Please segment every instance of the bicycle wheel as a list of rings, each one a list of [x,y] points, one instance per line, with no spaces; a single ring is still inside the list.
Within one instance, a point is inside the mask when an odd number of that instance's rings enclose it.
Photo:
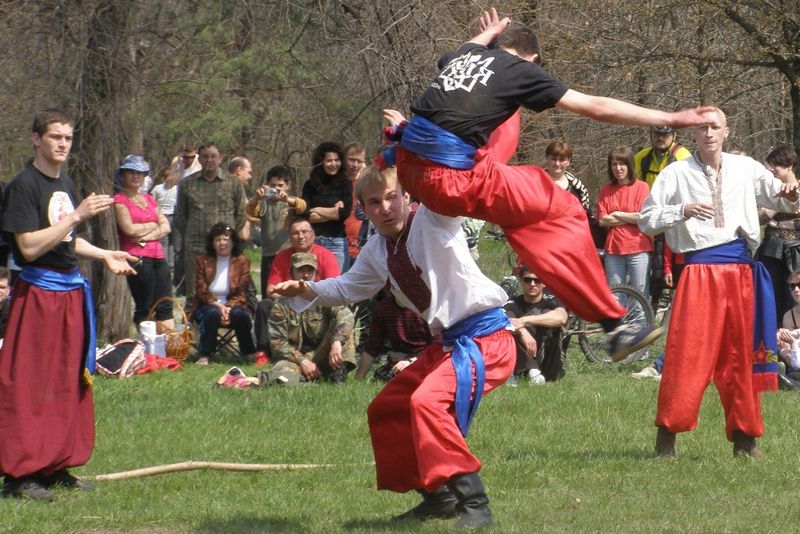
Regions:
[[[671,314],[672,301],[671,298],[662,299],[654,313],[654,324],[662,327],[665,331],[664,335],[654,342],[649,348],[650,354],[656,357],[665,352],[667,340],[667,335]]]
[[[499,283],[500,287],[504,290],[509,298],[513,298],[517,295],[518,285],[518,281],[516,276],[510,275],[506,275]]]
[[[623,324],[640,324],[653,327],[654,321],[654,313],[649,300],[645,295],[633,288],[621,285],[612,287],[611,292],[622,306],[626,308],[626,315],[622,318]],[[609,358],[607,337],[602,327],[599,323],[580,320],[578,331],[579,345],[589,361],[600,363],[612,363]],[[639,358],[647,349],[643,349],[634,353],[623,361],[632,361]]]

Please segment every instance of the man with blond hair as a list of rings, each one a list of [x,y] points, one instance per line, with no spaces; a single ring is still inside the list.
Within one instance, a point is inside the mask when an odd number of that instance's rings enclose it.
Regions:
[[[384,387],[368,407],[368,419],[376,464],[378,488],[399,492],[420,491],[424,502],[396,519],[459,518],[455,528],[477,528],[494,522],[484,487],[478,474],[481,464],[468,448],[465,437],[482,396],[507,380],[515,364],[515,349],[509,321],[501,309],[507,298],[503,290],[482,274],[469,252],[461,226],[464,218],[443,216],[422,207],[412,213],[407,195],[397,180],[394,168],[381,173],[374,167],[367,168],[356,186],[356,195],[378,233],[366,243],[353,267],[341,276],[317,282],[293,281],[276,285],[274,291],[289,296],[298,296],[307,305],[336,305],[368,299],[386,286],[400,305],[420,315],[428,324],[433,336],[442,335],[443,343],[433,342],[414,361]]]

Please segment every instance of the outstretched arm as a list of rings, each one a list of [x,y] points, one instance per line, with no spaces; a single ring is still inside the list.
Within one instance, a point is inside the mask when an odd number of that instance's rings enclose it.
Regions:
[[[123,251],[102,249],[91,244],[83,238],[77,237],[75,245],[75,251],[78,256],[85,259],[102,260],[112,273],[119,275],[135,275],[136,272],[131,265],[136,263],[139,259]]]
[[[290,280],[288,281],[281,282],[271,287],[270,294],[274,294],[287,297],[295,297],[299,296],[308,301],[311,301],[317,298],[317,294],[302,280]]]
[[[716,107],[707,106],[681,110],[676,112],[667,112],[643,107],[623,101],[611,98],[590,95],[569,89],[562,97],[556,105],[560,108],[602,122],[633,126],[669,126],[675,128],[704,125],[720,126]]]

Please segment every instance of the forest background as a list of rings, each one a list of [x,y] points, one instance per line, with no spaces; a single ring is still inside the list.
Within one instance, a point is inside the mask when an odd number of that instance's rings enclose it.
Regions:
[[[380,146],[381,108],[394,107],[405,111],[433,78],[437,58],[471,37],[476,15],[490,4],[472,0],[412,0],[397,3],[380,0],[0,0],[0,113],[0,180],[7,181],[31,158],[30,127],[34,113],[47,107],[63,107],[75,115],[77,128],[69,169],[82,192],[111,192],[114,165],[128,153],[143,153],[157,172],[186,144],[215,140],[225,157],[248,155],[258,178],[273,164],[288,164],[296,171],[297,188],[308,175],[311,149],[321,141],[362,141],[371,155]],[[495,2],[499,12],[536,28],[544,58],[543,66],[574,89],[669,110],[709,103],[725,108],[732,133],[727,149],[742,150],[759,160],[775,144],[789,142],[800,148],[800,0],[664,0],[629,2],[614,0],[532,0]],[[541,165],[546,144],[562,137],[576,149],[572,169],[596,195],[605,179],[606,154],[621,143],[638,149],[648,144],[647,129],[604,125],[555,110],[524,116],[518,162]],[[126,282],[104,272],[101,266],[84,266],[94,285],[100,339],[118,339],[130,326]],[[90,239],[99,246],[116,247],[116,231],[112,215],[103,215],[92,222]],[[690,132],[680,132],[680,137],[691,148]]]

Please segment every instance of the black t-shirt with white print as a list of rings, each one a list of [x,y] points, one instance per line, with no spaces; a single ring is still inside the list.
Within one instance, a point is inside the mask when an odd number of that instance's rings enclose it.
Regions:
[[[465,43],[454,53],[444,55],[438,64],[444,67],[423,95],[411,105],[412,112],[423,117],[477,147],[484,146],[492,131],[510,117],[520,106],[538,112],[554,107],[567,91],[567,87],[536,64],[499,49],[492,49],[473,43]]]
[[[3,231],[12,234],[37,231],[51,226],[72,212],[80,202],[71,179],[63,173],[57,178],[48,177],[30,164],[8,184],[4,201]],[[24,261],[13,235],[7,236],[11,244],[15,262],[20,266],[37,266],[65,271],[74,268],[79,263],[75,251],[76,228],[57,245],[32,262]]]

